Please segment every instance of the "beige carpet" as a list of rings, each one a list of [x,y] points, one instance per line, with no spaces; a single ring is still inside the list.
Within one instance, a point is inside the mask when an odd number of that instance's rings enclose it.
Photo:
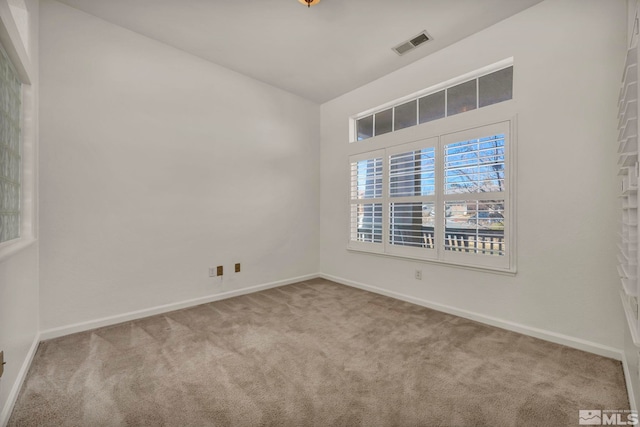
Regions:
[[[318,279],[43,342],[39,348],[8,426],[438,426],[577,426],[579,409],[628,409],[627,394],[620,362],[488,326],[324,280]]]

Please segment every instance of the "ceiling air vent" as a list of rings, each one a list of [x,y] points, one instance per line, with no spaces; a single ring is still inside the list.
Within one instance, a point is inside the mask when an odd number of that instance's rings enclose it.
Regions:
[[[424,31],[409,40],[402,43],[392,48],[398,55],[402,55],[412,50],[418,46],[432,39],[427,35],[426,31]]]

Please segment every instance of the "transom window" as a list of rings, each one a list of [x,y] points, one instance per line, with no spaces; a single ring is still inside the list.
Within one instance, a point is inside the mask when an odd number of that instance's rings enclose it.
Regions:
[[[427,89],[426,93],[408,101],[406,99],[390,107],[385,107],[378,111],[355,119],[355,134],[351,139],[358,141],[396,131],[420,124],[470,111],[512,99],[513,95],[513,66],[503,67],[503,68],[479,75],[469,80],[449,85],[440,85],[432,90]]]
[[[453,133],[445,134],[350,157],[351,175],[351,211],[349,248],[363,251],[510,271],[512,263],[511,233],[510,164],[509,158],[511,122],[506,121],[495,124]]]

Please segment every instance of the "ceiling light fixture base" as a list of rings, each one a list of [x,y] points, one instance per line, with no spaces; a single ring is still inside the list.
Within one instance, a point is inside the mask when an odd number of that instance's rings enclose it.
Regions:
[[[319,4],[320,0],[298,0],[300,4],[306,5],[309,7],[313,5]]]

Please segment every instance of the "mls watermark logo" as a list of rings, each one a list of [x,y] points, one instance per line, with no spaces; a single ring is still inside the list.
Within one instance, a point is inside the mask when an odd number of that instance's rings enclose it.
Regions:
[[[579,410],[579,425],[602,425],[602,410]]]
[[[638,414],[636,411],[624,410],[579,410],[579,425],[595,425],[599,426],[604,425],[638,425],[639,421]]]

